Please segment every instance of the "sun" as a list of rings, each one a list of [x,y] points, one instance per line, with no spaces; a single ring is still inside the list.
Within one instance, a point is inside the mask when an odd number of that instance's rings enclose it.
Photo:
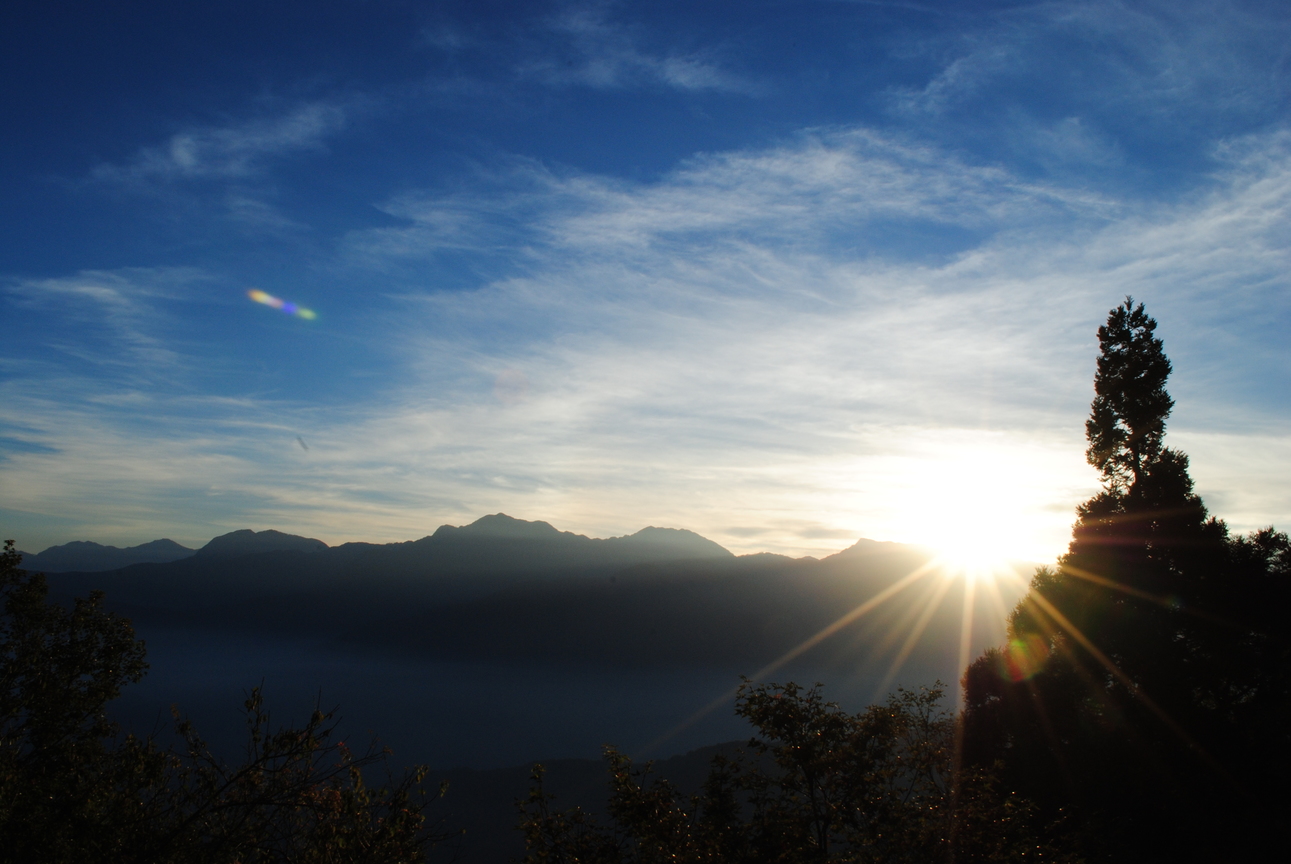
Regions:
[[[937,552],[944,568],[969,578],[981,578],[998,573],[1007,568],[1009,559],[1016,557],[1019,540],[1017,533],[1022,516],[1005,494],[983,489],[975,484],[945,486],[938,494],[939,505],[928,510],[928,537],[925,542]]]
[[[935,556],[934,568],[944,576],[978,583],[995,580],[1015,572],[1011,563],[1018,559],[1015,552],[1016,538],[1010,536],[994,515],[998,510],[966,514],[962,509],[954,508],[956,512],[940,514],[945,518],[928,520],[929,538],[922,545],[931,550]]]
[[[901,540],[928,548],[936,553],[938,569],[945,574],[973,581],[992,580],[1014,572],[1014,562],[1036,559],[1038,530],[1049,514],[1033,487],[1035,472],[1017,460],[1017,454],[1003,453],[974,441],[974,445],[948,444],[939,450],[906,461],[899,492],[894,499],[894,527]]]
[[[968,538],[944,540],[932,547],[937,555],[937,568],[946,575],[963,578],[970,581],[992,580],[1010,570],[1008,563],[1011,558],[990,542],[979,542],[978,538]]]
[[[994,495],[976,484],[957,482],[962,478],[946,478],[947,482],[933,494],[934,500],[925,507],[919,519],[927,533],[921,544],[936,550],[942,569],[972,579],[980,579],[1004,570],[1011,558],[1016,557],[1017,538],[1014,508],[1002,495]]]

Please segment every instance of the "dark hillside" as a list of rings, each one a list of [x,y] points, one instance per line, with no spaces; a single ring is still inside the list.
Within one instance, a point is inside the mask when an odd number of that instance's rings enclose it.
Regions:
[[[928,554],[909,546],[869,543],[819,562],[763,555],[721,560],[642,564],[605,576],[521,583],[484,597],[436,609],[410,610],[389,628],[348,630],[345,640],[395,647],[441,657],[515,662],[524,660],[634,667],[681,667],[705,665],[751,672],[779,657],[928,561]],[[928,579],[910,586],[891,601],[815,649],[812,657],[828,664],[873,663],[898,649],[922,608],[916,602],[926,594]],[[914,659],[937,663],[947,649],[956,645],[961,614],[957,598],[948,594],[934,609]]]
[[[65,544],[51,547],[38,554],[24,555],[24,566],[31,571],[58,572],[91,572],[113,570],[139,563],[166,563],[192,556],[195,551],[168,539],[161,539],[131,547],[120,548],[87,541],[75,541]]]
[[[266,552],[288,550],[307,552],[318,552],[328,549],[327,545],[320,540],[283,533],[272,529],[258,532],[246,528],[214,538],[196,552],[197,556],[214,557],[238,557]]]

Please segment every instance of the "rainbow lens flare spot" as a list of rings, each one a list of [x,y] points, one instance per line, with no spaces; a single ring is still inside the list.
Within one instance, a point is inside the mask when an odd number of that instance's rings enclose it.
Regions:
[[[254,301],[289,314],[311,321],[317,317],[314,311],[283,300],[258,289],[251,289],[246,293]]]
[[[1045,639],[1036,634],[1030,634],[1022,638],[1011,640],[999,654],[999,672],[1002,678],[1016,682],[1028,680],[1042,669],[1051,651]]]

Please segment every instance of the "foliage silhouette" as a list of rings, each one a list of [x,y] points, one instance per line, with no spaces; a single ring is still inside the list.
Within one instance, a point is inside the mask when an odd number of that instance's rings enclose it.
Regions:
[[[608,826],[603,826],[581,809],[556,810],[542,786],[543,768],[536,765],[530,797],[520,805],[528,862],[595,862],[599,864],[726,861],[775,862],[821,861],[892,862],[1068,860],[1035,837],[1033,807],[1018,796],[999,796],[989,770],[954,771],[954,721],[940,706],[943,690],[899,691],[885,703],[852,715],[824,699],[819,685],[805,689],[793,683],[754,685],[746,681],[739,690],[735,710],[759,731],[740,759],[715,758],[703,792],[687,797],[666,780],[651,779],[651,764],[637,770],[626,756],[611,747],[605,750],[611,785]]]
[[[1064,813],[1071,828],[1064,842],[1079,844],[1089,855],[1132,861],[1223,859],[1270,843],[1273,826],[1286,819],[1291,626],[1286,616],[1291,593],[1291,543],[1272,528],[1244,537],[1232,536],[1223,522],[1209,517],[1188,473],[1188,458],[1162,443],[1172,400],[1163,387],[1171,368],[1145,309],[1128,298],[1098,331],[1101,348],[1087,433],[1089,463],[1102,472],[1103,490],[1079,507],[1070,548],[1054,568],[1040,568],[1009,621],[1009,645],[986,652],[965,672],[964,757],[973,766],[1001,765],[1002,788],[1034,798],[1050,818]]]
[[[1164,354],[1162,341],[1154,335],[1157,322],[1146,314],[1142,303],[1135,307],[1130,297],[1124,304],[1112,310],[1107,323],[1097,330],[1101,351],[1094,383],[1096,395],[1086,424],[1088,461],[1102,472],[1104,482],[1110,490],[1121,492],[1161,455],[1166,420],[1175,403],[1165,390],[1165,382],[1173,368]]]
[[[435,798],[422,790],[422,768],[377,788],[366,784],[363,770],[385,761],[387,754],[371,749],[358,757],[342,742],[334,741],[332,715],[316,710],[303,726],[274,730],[257,688],[245,703],[249,739],[244,763],[232,766],[211,753],[189,723],[175,716],[182,747],[162,750],[155,741],[121,734],[104,713],[108,703],[146,672],[145,651],[126,620],[103,610],[101,592],[76,601],[70,610],[48,601],[44,576],[19,569],[21,558],[9,540],[0,559],[0,590],[4,612],[0,624],[0,860],[58,862],[97,860],[152,862],[410,862],[423,860],[430,846],[442,836],[427,828],[425,811]]]

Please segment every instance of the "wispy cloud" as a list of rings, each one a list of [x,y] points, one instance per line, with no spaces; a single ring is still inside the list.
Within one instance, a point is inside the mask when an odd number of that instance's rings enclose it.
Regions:
[[[1289,91],[1285,45],[1291,36],[1291,22],[1275,7],[1225,2],[1161,3],[1126,3],[1119,0],[1023,4],[963,18],[961,28],[947,28],[941,35],[908,44],[903,51],[934,61],[934,70],[921,85],[900,85],[887,90],[892,115],[944,136],[967,135],[1011,147],[1016,153],[1054,167],[1056,163],[1107,165],[1118,157],[1114,142],[1099,127],[1110,126],[1129,139],[1145,133],[1159,143],[1163,136],[1189,138],[1219,128],[1256,128],[1279,119]],[[1068,119],[1054,123],[1054,111],[1062,111]]]
[[[643,46],[640,39],[630,28],[612,21],[602,7],[574,7],[549,21],[551,32],[565,40],[565,51],[553,57],[549,49],[543,58],[530,61],[520,67],[521,74],[557,86],[583,86],[598,89],[615,89],[652,86],[688,91],[716,91],[751,93],[756,90],[752,83],[722,67],[709,52],[680,53],[652,51]]]
[[[251,176],[261,170],[266,160],[276,156],[321,147],[325,138],[343,128],[347,119],[347,111],[340,103],[314,102],[298,106],[282,115],[244,121],[230,125],[193,128],[174,134],[163,145],[143,148],[132,160],[122,164],[102,164],[94,169],[91,176],[102,182],[137,185],[182,180],[207,179],[237,180]]]
[[[198,271],[188,268],[137,268],[118,271],[85,271],[69,277],[13,281],[5,291],[20,308],[43,311],[51,325],[40,335],[44,348],[89,362],[98,367],[117,367],[124,370],[152,370],[155,375],[174,368],[181,358],[161,334],[166,315],[158,302],[179,297],[185,286],[204,278]],[[66,326],[75,323],[75,334]]]
[[[285,214],[277,204],[278,190],[272,171],[275,161],[325,148],[326,139],[345,128],[361,99],[315,101],[295,106],[286,112],[218,126],[192,127],[176,133],[162,144],[141,148],[132,159],[119,163],[101,163],[90,172],[88,183],[100,189],[124,192],[153,203],[162,202],[172,209],[172,216],[188,224],[211,216],[247,235],[287,237],[307,231],[307,226]]]
[[[353,248],[395,256],[427,255],[441,249],[495,251],[500,245],[536,243],[582,254],[614,250],[615,255],[679,244],[701,254],[765,244],[836,254],[841,244],[852,258],[870,254],[885,258],[938,250],[935,239],[922,234],[916,248],[903,249],[892,227],[921,225],[926,232],[945,231],[943,250],[972,240],[962,232],[994,232],[1008,226],[1033,228],[1077,218],[1111,219],[1124,210],[1123,204],[1092,192],[1024,181],[998,167],[968,164],[945,150],[864,129],[809,130],[780,147],[697,157],[682,166],[663,183],[645,186],[575,173],[559,173],[531,160],[515,160],[478,179],[482,182],[448,194],[402,196],[386,206],[386,210],[412,224],[353,236]]]

